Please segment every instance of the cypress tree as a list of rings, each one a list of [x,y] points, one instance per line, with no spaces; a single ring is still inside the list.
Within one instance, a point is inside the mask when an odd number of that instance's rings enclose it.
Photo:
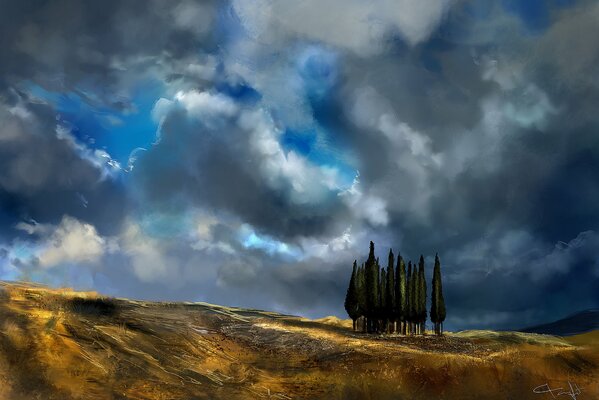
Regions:
[[[378,318],[380,322],[379,330],[382,332],[386,331],[387,318],[386,313],[387,304],[386,300],[386,283],[387,285],[386,269],[382,267],[379,279],[380,279],[379,284],[379,300],[380,298],[379,307]]]
[[[420,324],[422,316],[422,276],[420,273],[420,262],[416,270],[416,263],[414,263],[414,271],[412,271],[412,276],[415,276],[414,289],[414,330],[416,331],[416,335],[420,333]]]
[[[358,269],[357,277],[358,297],[358,303],[359,317],[362,327],[362,329],[364,332],[366,328],[365,324],[366,304],[366,289],[364,271],[364,263]]]
[[[442,287],[442,278],[440,261],[437,255],[435,265],[436,267],[438,263],[438,280],[437,287],[436,291],[437,291],[436,295],[438,300],[437,307],[437,321],[439,334],[443,334],[443,323],[446,317],[446,309],[445,304]]]
[[[435,262],[433,274],[433,280],[431,302],[431,320],[434,324],[434,329],[436,334],[439,335],[442,333],[441,325],[445,318],[445,306],[442,291],[442,284],[440,260],[439,260],[438,253],[435,257]]]
[[[425,270],[425,264],[423,255],[421,254],[419,262],[419,269],[418,273],[419,277],[418,284],[419,306],[419,313],[418,317],[420,333],[425,334],[425,324],[427,317],[427,307],[426,309],[427,295],[426,281]]]
[[[386,309],[385,311],[386,317],[389,323],[389,329],[391,332],[394,328],[394,324],[396,320],[396,307],[397,307],[395,295],[394,254],[390,248],[387,271],[386,296]]]
[[[396,319],[399,324],[398,330],[400,330],[402,334],[406,333],[405,325],[407,310],[407,297],[406,284],[407,280],[405,263],[401,255],[398,255],[397,261],[396,276],[395,294],[396,302]]]
[[[446,317],[446,310],[444,298],[442,291],[442,284],[440,279],[439,288],[439,294],[438,315],[438,322],[440,326],[439,329],[439,334],[443,334],[443,323]]]
[[[407,285],[407,298],[406,321],[408,325],[407,331],[410,335],[412,332],[413,308],[414,299],[413,298],[413,281],[414,281],[412,273],[412,265],[411,261],[408,262]]]
[[[356,321],[359,316],[358,290],[357,281],[357,261],[354,261],[353,268],[348,288],[346,294],[344,305],[347,312],[353,323],[353,330],[356,331]]]
[[[439,335],[438,324],[438,311],[437,313],[439,299],[438,298],[438,286],[440,270],[438,255],[435,255],[435,262],[433,271],[432,286],[431,297],[430,318],[433,325],[435,334]]]
[[[412,291],[413,295],[412,299],[413,303],[412,309],[413,331],[414,334],[418,334],[421,312],[421,302],[420,283],[421,277],[416,262],[413,265],[412,277],[413,285]]]
[[[372,332],[374,328],[374,320],[378,303],[378,274],[375,255],[374,252],[374,244],[371,240],[369,255],[365,265],[365,286],[366,308],[365,313],[367,329],[368,332]]]
[[[418,323],[419,315],[420,300],[419,291],[419,275],[416,262],[414,262],[412,266],[412,272],[410,282],[410,312],[411,334],[417,334]]]
[[[373,331],[376,332],[379,330],[380,306],[380,268],[379,259],[380,258],[376,257],[373,280],[375,284],[374,283],[375,291],[375,304],[374,315],[373,324],[374,322]]]

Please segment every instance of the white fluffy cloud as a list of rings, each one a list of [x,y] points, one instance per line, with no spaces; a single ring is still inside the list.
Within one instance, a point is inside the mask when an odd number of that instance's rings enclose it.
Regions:
[[[184,109],[188,114],[188,116],[198,121],[209,128],[215,128],[224,119],[235,116],[238,112],[238,106],[232,99],[219,93],[213,93],[206,91],[189,90],[185,91],[178,91],[174,96],[173,100],[162,98],[157,101],[152,112],[153,117],[156,122],[161,123],[168,113],[177,107]]]
[[[386,225],[389,221],[389,217],[386,206],[387,206],[386,201],[380,197],[370,193],[364,193],[360,187],[359,176],[356,176],[351,187],[339,194],[357,217],[366,220],[373,225]]]
[[[234,101],[228,97],[218,93],[213,94],[209,92],[202,92],[194,90],[185,92],[185,91],[176,92],[175,99],[184,106],[187,111],[193,116],[200,119],[215,117],[232,116],[237,112],[237,107]]]
[[[280,143],[280,131],[275,127],[273,122],[265,112],[261,110],[244,112],[240,118],[239,123],[242,128],[250,132],[252,151],[261,159],[260,168],[267,184],[275,189],[290,190],[291,199],[297,203],[315,203],[322,200],[332,192],[339,192],[343,187],[338,170],[334,167],[323,165],[314,165],[294,151],[285,152]]]
[[[76,219],[69,216],[65,216],[57,227],[56,226],[47,238],[38,257],[41,267],[51,267],[66,263],[76,263],[95,262],[99,260],[107,250],[108,245],[107,240],[100,236],[93,225],[83,223]],[[24,229],[32,233],[41,229]],[[23,225],[19,227],[23,229],[27,226]]]
[[[162,244],[160,240],[151,237],[145,234],[138,224],[128,220],[120,237],[121,250],[129,258],[131,266],[136,276],[143,282],[156,282],[178,275],[178,264],[177,260],[171,258],[162,251]]]

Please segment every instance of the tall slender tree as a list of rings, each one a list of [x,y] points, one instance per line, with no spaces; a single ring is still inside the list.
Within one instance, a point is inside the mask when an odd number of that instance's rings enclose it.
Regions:
[[[406,332],[405,326],[407,307],[407,299],[406,284],[407,280],[406,273],[406,267],[403,258],[400,253],[397,259],[395,292],[396,302],[396,320],[399,324],[398,329],[404,336]]]
[[[397,308],[395,293],[395,275],[394,270],[395,266],[394,255],[392,249],[390,249],[389,253],[387,270],[386,291],[386,307],[385,311],[386,317],[388,321],[388,331],[390,332],[394,330],[394,326],[396,319],[396,306]]]
[[[414,329],[416,334],[420,333],[419,332],[421,313],[421,291],[420,286],[421,276],[416,262],[414,262],[413,267],[413,276],[415,276],[414,289]]]
[[[365,324],[366,302],[366,289],[364,271],[364,263],[358,268],[356,277],[358,292],[358,315],[359,313],[358,321],[363,331],[366,329]]]
[[[377,301],[375,311],[374,327],[374,331],[377,332],[380,330],[380,298],[381,294],[380,287],[380,281],[381,269],[379,261],[379,257],[376,257],[375,267],[374,271],[375,275],[374,281],[376,282],[376,297]]]
[[[379,331],[384,332],[386,331],[387,318],[386,313],[387,306],[386,301],[386,290],[387,292],[386,286],[387,282],[386,273],[386,269],[382,267],[379,279],[379,300],[380,298],[378,315],[379,323]]]
[[[354,261],[351,276],[345,298],[344,306],[353,323],[353,330],[361,329],[366,332],[380,332],[385,333],[400,332],[404,334],[425,334],[426,320],[429,315],[434,327],[435,334],[441,335],[443,331],[443,323],[446,317],[446,311],[442,288],[442,282],[440,260],[436,253],[432,279],[432,286],[430,309],[430,315],[428,308],[426,269],[424,256],[420,255],[418,264],[408,261],[407,270],[404,260],[399,253],[396,259],[392,249],[389,250],[388,262],[386,268],[381,268],[379,259],[375,254],[374,244],[371,240],[368,259],[360,266]]]
[[[366,311],[365,313],[367,329],[368,332],[373,332],[374,328],[374,321],[376,317],[376,311],[378,304],[378,280],[377,261],[375,257],[375,251],[374,244],[371,240],[370,245],[369,255],[365,265],[365,277]]]
[[[414,311],[414,302],[413,289],[414,277],[412,273],[412,262],[410,261],[408,262],[407,283],[407,310],[406,314],[407,330],[408,334],[412,334],[412,323],[414,314],[413,309]]]
[[[444,298],[442,290],[442,285],[441,282],[439,288],[440,295],[439,293],[438,319],[440,326],[440,334],[443,334],[443,323],[446,317],[446,310]],[[442,281],[442,279],[441,278],[440,282]]]
[[[438,254],[436,254],[433,275],[431,302],[431,310],[430,314],[431,320],[434,324],[435,333],[438,335],[442,335],[442,324],[445,318],[446,310],[442,290],[441,268],[440,261]]]
[[[358,292],[357,267],[357,261],[354,261],[353,268],[348,288],[346,294],[344,305],[347,312],[353,323],[353,330],[356,331],[356,321],[359,316],[359,296]]]
[[[418,311],[418,325],[419,333],[425,334],[425,325],[427,317],[427,310],[426,306],[427,298],[427,292],[425,270],[425,264],[423,255],[421,255],[419,260],[418,279],[418,304],[419,302]]]

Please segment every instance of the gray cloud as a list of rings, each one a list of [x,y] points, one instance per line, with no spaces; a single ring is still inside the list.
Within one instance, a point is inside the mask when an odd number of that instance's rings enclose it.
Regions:
[[[126,198],[122,187],[105,174],[111,168],[92,153],[81,154],[67,134],[60,135],[61,129],[54,116],[53,109],[45,104],[33,103],[24,97],[12,104],[0,104],[0,123],[3,127],[0,136],[0,167],[3,171],[0,181],[0,204],[7,222],[3,229],[10,230],[17,221],[31,219],[43,222],[57,222],[63,215],[68,214],[93,222],[103,232],[113,231],[126,211]]]
[[[449,327],[519,327],[598,305],[596,244],[599,153],[595,132],[599,124],[594,108],[599,94],[594,68],[599,52],[593,30],[598,8],[589,1],[549,10],[547,27],[531,34],[526,18],[498,3],[485,6],[466,1],[426,2],[415,8],[405,2],[298,2],[262,1],[258,4],[195,2],[108,2],[84,5],[66,1],[3,4],[0,16],[0,168],[0,208],[9,228],[2,231],[8,261],[15,243],[28,243],[34,256],[29,261],[16,257],[11,264],[18,271],[42,271],[51,283],[75,265],[44,270],[40,263],[44,235],[12,229],[16,223],[33,219],[55,230],[66,215],[95,228],[100,241],[119,244],[95,261],[81,263],[82,285],[91,285],[112,294],[157,299],[195,299],[313,315],[343,314],[342,301],[351,261],[366,257],[368,239],[373,239],[383,260],[390,245],[410,259],[440,253],[445,271]],[[37,85],[53,93],[76,93],[94,110],[136,113],[131,89],[146,79],[163,85],[152,115],[159,126],[155,144],[137,153],[132,172],[112,171],[100,153],[63,130],[51,100],[41,101],[29,93]]]

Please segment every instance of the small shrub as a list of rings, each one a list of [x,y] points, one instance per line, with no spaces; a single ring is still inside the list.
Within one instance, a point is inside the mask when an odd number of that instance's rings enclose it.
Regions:
[[[92,298],[92,299],[80,297],[75,297],[67,301],[68,309],[76,313],[87,315],[106,316],[110,316],[115,314],[117,310],[117,306],[114,300],[109,298]]]

